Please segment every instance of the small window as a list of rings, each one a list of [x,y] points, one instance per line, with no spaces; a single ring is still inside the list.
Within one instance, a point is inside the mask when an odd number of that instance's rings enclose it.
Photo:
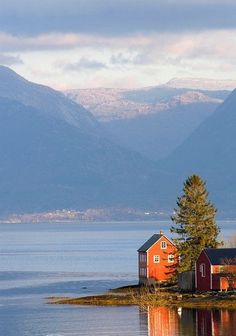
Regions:
[[[201,277],[205,277],[205,264],[200,264],[200,266],[199,270],[201,274]]]
[[[160,263],[160,256],[158,255],[154,255],[153,260],[154,263]]]
[[[144,262],[145,264],[146,260],[146,255],[144,254],[140,254],[139,257],[139,259],[141,263]]]
[[[146,277],[147,273],[147,272],[146,268],[140,268],[140,276],[142,277]]]
[[[168,256],[168,263],[173,263],[174,261],[174,255],[170,254]]]
[[[161,249],[166,249],[167,247],[166,241],[162,241],[161,244]]]

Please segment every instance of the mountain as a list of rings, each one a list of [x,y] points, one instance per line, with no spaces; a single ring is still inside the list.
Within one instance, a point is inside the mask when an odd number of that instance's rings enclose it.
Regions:
[[[107,136],[102,127],[88,111],[52,89],[26,81],[11,70],[1,67],[0,74],[0,212],[27,212],[69,208],[79,209],[93,207],[116,206],[147,206],[154,203],[156,191],[155,183],[151,183],[156,173],[155,164],[136,153],[125,149],[113,143]]]
[[[179,145],[183,142],[200,123],[212,114],[228,95],[230,91],[213,91],[173,88],[166,85],[133,90],[115,89],[95,89],[73,90],[67,91],[65,94],[75,101],[79,102],[91,111],[96,116],[113,139],[113,141],[131,150],[135,150],[147,158],[153,160],[161,159],[166,157]]]
[[[166,159],[156,162],[145,158],[133,150],[125,149],[113,141],[104,128],[105,123],[99,123],[89,111],[53,89],[29,82],[9,69],[0,67],[0,213],[47,211],[68,208],[80,209],[102,207],[130,207],[146,209],[170,209],[174,207],[177,195],[180,195],[182,185],[187,176],[196,172],[206,179],[211,198],[216,204],[218,208],[228,213],[234,211],[236,199],[236,162],[235,158],[236,148],[236,91],[233,91],[223,104],[219,105],[216,111],[202,117],[203,121]],[[161,124],[167,139],[173,134],[176,128],[192,128],[185,121],[188,115],[196,113],[196,119],[199,124],[199,115],[203,113],[206,96],[215,99],[220,99],[229,92],[211,92],[210,94],[193,90],[171,89],[167,91],[151,88],[152,93],[144,91],[132,100],[152,100],[155,104],[154,92],[159,92],[158,101],[163,104],[168,104],[168,110],[145,117],[168,114],[172,124],[168,130],[166,120]],[[153,120],[142,132],[155,132],[156,127]],[[196,108],[195,113],[189,108],[195,104]],[[131,97],[135,92],[125,92]],[[141,123],[145,125],[144,118]],[[153,130],[149,127],[153,124]]]
[[[38,109],[42,115],[51,116],[51,117],[65,121],[69,124],[91,133],[97,133],[99,130],[99,125],[93,115],[81,105],[77,104],[65,97],[62,93],[42,85],[33,83],[20,76],[9,68],[0,65],[0,97],[16,101],[28,106]]]
[[[207,182],[207,186],[210,192],[210,196],[215,202],[219,210],[232,211],[236,214],[235,208],[236,200],[236,108],[236,91],[235,89],[222,105],[219,106],[215,113],[203,122],[166,160],[159,164],[159,169],[163,169],[167,175],[171,176],[172,182],[172,187],[168,181],[168,188],[165,188],[165,196],[163,193],[163,198],[166,199],[167,195],[171,195],[176,194],[177,190],[188,176],[194,173],[200,174]],[[160,185],[160,190],[163,190]]]
[[[107,88],[89,89],[78,89],[68,90],[64,92],[66,96],[90,110],[98,120],[105,123],[114,120],[133,119],[137,117],[155,114],[168,110],[180,104],[192,104],[199,103],[220,104],[230,92],[226,90],[217,91],[213,91],[186,89],[172,88],[165,85],[164,86],[150,87],[132,90]]]

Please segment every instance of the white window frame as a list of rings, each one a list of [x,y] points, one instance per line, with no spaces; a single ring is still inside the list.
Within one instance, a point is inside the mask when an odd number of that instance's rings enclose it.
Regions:
[[[168,263],[174,263],[174,255],[173,254],[169,254],[168,257]]]
[[[156,263],[160,263],[160,256],[158,255],[154,255],[153,258],[153,262]]]
[[[206,277],[206,268],[204,263],[200,264],[199,270],[201,274],[201,277]]]
[[[166,241],[161,241],[161,249],[166,249],[167,248],[167,244]]]

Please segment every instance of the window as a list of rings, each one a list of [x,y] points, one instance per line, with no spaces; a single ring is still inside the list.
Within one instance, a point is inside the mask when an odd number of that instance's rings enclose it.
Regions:
[[[160,256],[158,255],[154,255],[153,260],[154,263],[160,263]]]
[[[167,247],[166,241],[162,241],[161,244],[161,249],[166,249]]]
[[[146,255],[144,254],[140,254],[139,257],[140,262],[142,263],[142,262],[146,263]]]
[[[200,264],[199,270],[201,274],[201,277],[205,277],[205,264]]]
[[[140,276],[142,277],[146,277],[147,273],[147,272],[146,268],[140,268]]]
[[[173,263],[174,261],[174,255],[170,254],[168,256],[168,263]]]

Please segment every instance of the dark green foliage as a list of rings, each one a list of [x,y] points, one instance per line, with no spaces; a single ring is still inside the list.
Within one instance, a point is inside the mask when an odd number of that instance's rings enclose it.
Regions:
[[[177,234],[177,238],[173,239],[179,253],[181,261],[178,268],[178,272],[186,271],[194,269],[196,260],[203,248],[215,248],[221,244],[216,240],[220,230],[215,221],[216,209],[213,204],[208,201],[208,193],[206,189],[205,182],[197,175],[193,175],[188,177],[184,184],[183,195],[177,199],[177,204],[178,208],[174,210],[174,214],[171,219],[175,223],[171,228],[171,232]]]

